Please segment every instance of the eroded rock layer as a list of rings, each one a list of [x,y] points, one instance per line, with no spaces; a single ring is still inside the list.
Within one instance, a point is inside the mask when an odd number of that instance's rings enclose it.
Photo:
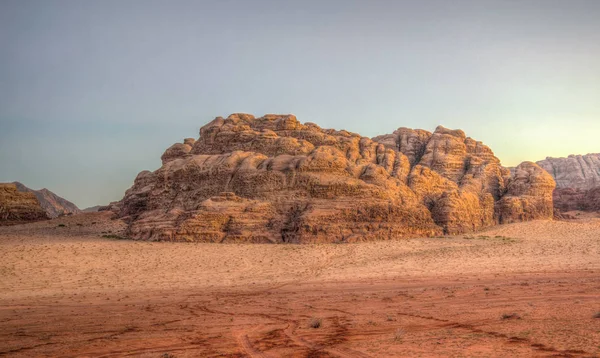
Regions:
[[[322,129],[314,123],[301,124],[294,115],[268,115],[258,118],[248,114],[233,114],[226,118],[219,117],[201,128],[199,140],[188,139],[167,149],[162,157],[162,167],[153,172],[142,171],[117,207],[119,215],[129,222],[128,236],[140,239],[182,241],[227,242],[342,242],[422,236],[467,232],[498,223],[552,217],[552,192],[555,181],[534,163],[525,163],[514,178],[487,146],[468,137],[461,130],[450,130],[440,126],[433,132],[401,128],[391,134],[371,139],[342,130]]]
[[[0,183],[0,225],[9,225],[25,223],[49,219],[45,211],[44,211],[35,195],[29,192],[22,192],[18,191],[16,185],[12,183]]]

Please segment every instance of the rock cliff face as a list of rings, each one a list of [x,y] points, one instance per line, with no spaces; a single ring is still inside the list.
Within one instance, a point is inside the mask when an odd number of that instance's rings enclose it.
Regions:
[[[142,171],[121,202],[113,206],[129,224],[128,235],[138,239],[217,242],[344,242],[466,232],[503,222],[552,217],[552,192],[555,181],[534,163],[523,163],[514,178],[488,147],[468,137],[461,131],[439,127],[433,132],[401,128],[391,134],[371,139],[342,130],[322,129],[314,123],[301,124],[293,115],[267,115],[259,118],[246,114],[233,114],[226,118],[219,117],[201,128],[199,140],[188,139],[167,149],[162,157],[162,167],[154,172]]]
[[[42,208],[36,197],[33,193],[18,191],[16,185],[11,183],[0,183],[0,225],[9,225],[18,224],[49,219],[46,213]]]
[[[579,155],[571,155],[566,158],[547,158],[536,163],[553,176],[557,184],[556,190],[554,192],[554,205],[557,210],[563,212],[575,210],[590,211],[600,211],[600,153],[595,154]]]
[[[55,218],[61,215],[70,214],[76,214],[82,211],[73,203],[65,199],[60,197],[47,189],[33,190],[18,182],[14,182],[19,192],[29,192],[34,194],[37,198],[41,206],[46,212],[50,218]]]

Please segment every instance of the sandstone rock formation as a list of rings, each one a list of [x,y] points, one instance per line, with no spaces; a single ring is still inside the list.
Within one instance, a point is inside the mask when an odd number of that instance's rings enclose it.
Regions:
[[[226,118],[219,117],[201,128],[199,140],[188,139],[167,149],[162,157],[162,167],[153,172],[142,171],[120,203],[111,207],[129,222],[128,235],[138,239],[217,242],[343,242],[467,232],[502,222],[552,217],[551,195],[554,183],[551,177],[533,163],[524,163],[514,178],[488,147],[466,136],[464,132],[439,127],[433,132],[401,128],[391,134],[371,139],[342,130],[322,129],[314,123],[301,124],[293,115],[268,115],[258,118],[248,114],[233,114]]]
[[[16,185],[12,183],[0,183],[0,225],[9,225],[18,224],[49,219],[46,213],[42,208],[36,196],[32,193],[18,191]]]
[[[591,211],[600,211],[600,153],[595,154],[579,155],[571,155],[566,158],[553,158],[549,157],[536,163],[553,176],[557,184],[556,190],[554,192],[554,207],[560,212],[565,212],[574,210]]]
[[[55,194],[47,189],[33,190],[18,182],[13,182],[19,191],[33,193],[37,198],[41,206],[46,212],[50,218],[55,218],[61,215],[74,214],[81,213],[81,210],[73,203]]]

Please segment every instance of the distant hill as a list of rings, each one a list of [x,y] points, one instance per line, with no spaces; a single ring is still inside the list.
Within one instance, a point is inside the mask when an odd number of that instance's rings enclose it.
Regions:
[[[82,210],[82,212],[98,212],[101,207],[104,207],[101,205],[97,205],[95,206],[89,207]]]
[[[41,206],[46,212],[51,219],[65,214],[74,214],[81,213],[81,210],[76,205],[52,192],[47,189],[35,190],[31,189],[19,182],[13,182],[16,186],[18,191],[23,192],[29,192],[34,194],[37,198]]]

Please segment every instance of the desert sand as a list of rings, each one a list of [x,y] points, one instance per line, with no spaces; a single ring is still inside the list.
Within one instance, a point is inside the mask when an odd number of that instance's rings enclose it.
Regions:
[[[173,243],[120,240],[124,224],[103,212],[82,214],[31,224],[0,228],[0,356],[97,357],[327,357],[448,356],[460,357],[525,356],[555,356],[591,357],[600,355],[600,293],[600,218],[584,215],[576,221],[536,221],[504,225],[468,235],[345,244],[290,245]]]

